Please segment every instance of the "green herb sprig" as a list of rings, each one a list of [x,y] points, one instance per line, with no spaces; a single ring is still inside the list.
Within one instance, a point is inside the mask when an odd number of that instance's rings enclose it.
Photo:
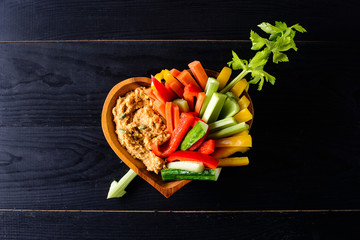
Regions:
[[[250,39],[252,43],[252,50],[262,50],[257,52],[253,58],[248,61],[240,59],[236,53],[232,51],[233,59],[227,64],[234,70],[242,70],[242,72],[227,85],[220,93],[227,93],[232,87],[249,73],[251,73],[252,78],[249,82],[249,84],[258,84],[258,88],[259,92],[263,88],[264,81],[269,82],[274,85],[275,81],[275,77],[263,70],[271,55],[273,55],[272,60],[274,63],[285,62],[289,62],[288,56],[283,52],[285,52],[291,49],[297,51],[297,48],[294,39],[296,31],[302,33],[306,32],[305,28],[298,24],[288,27],[285,22],[276,21],[275,26],[265,22],[258,25],[264,32],[270,34],[268,39],[262,37],[254,31],[250,30]]]

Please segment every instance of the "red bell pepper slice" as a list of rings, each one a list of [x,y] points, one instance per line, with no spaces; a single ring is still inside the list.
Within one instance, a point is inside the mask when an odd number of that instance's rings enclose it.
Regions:
[[[153,76],[151,76],[153,84],[155,87],[160,97],[166,101],[164,102],[170,102],[174,99],[176,98],[176,97],[173,92],[169,92],[164,85],[160,82]]]
[[[185,136],[193,121],[194,117],[192,114],[186,113],[181,113],[181,114],[178,126],[174,129],[169,140],[165,143],[163,145],[159,146],[158,142],[156,142],[151,146],[152,150],[156,156],[163,158],[167,157],[171,154],[175,152],[184,137]]]
[[[194,161],[201,162],[207,167],[214,169],[218,166],[219,160],[209,155],[203,154],[199,152],[189,151],[177,151],[173,153],[167,158],[168,163],[169,162],[172,162],[176,160],[185,161]]]
[[[195,85],[195,84],[190,83],[186,85],[184,89],[184,95],[183,93],[184,98],[188,103],[190,110],[192,111],[194,110],[195,100],[194,98],[197,97],[198,93],[203,91],[201,89],[201,88]]]
[[[215,141],[216,140],[210,139],[201,144],[200,148],[197,151],[204,154],[208,154],[206,155],[212,154],[215,150]]]

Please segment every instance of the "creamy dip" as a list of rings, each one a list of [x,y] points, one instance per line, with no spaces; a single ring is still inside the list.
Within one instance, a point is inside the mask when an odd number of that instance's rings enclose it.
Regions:
[[[113,109],[114,121],[116,125],[116,131],[120,144],[129,152],[131,156],[142,161],[148,170],[157,173],[163,168],[165,163],[164,159],[157,157],[151,150],[151,144],[157,141],[161,144],[165,142],[170,138],[170,134],[167,132],[165,120],[157,113],[155,111],[153,107],[152,100],[145,94],[145,87],[141,87],[127,93],[124,97],[119,97],[116,105]]]

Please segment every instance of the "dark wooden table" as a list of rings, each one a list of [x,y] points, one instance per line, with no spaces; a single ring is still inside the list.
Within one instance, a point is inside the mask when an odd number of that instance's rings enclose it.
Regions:
[[[216,1],[113,1],[54,1],[5,1],[0,2],[0,239],[286,239],[358,239],[360,232],[360,141],[360,102],[358,29],[356,15],[358,11],[356,1]],[[128,169],[109,147],[102,133],[100,119],[102,105],[109,90],[118,82],[133,76],[148,76],[166,68],[184,69],[192,60],[200,60],[206,68],[220,70],[231,58],[231,49],[247,60],[255,54],[250,49],[249,30],[261,31],[255,26],[263,21],[273,22],[280,19],[290,24],[301,23],[309,32],[297,35],[298,52],[290,52],[290,63],[270,64],[265,68],[277,78],[275,86],[266,85],[260,93],[251,85],[250,93],[255,106],[255,119],[251,131],[254,146],[249,153],[250,166],[224,169],[218,182],[192,182],[167,199],[142,179],[136,178],[129,186],[124,198],[105,200],[111,181],[124,175]]]

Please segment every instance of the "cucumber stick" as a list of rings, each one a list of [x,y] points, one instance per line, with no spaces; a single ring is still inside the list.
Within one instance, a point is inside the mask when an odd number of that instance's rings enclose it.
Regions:
[[[199,115],[199,117],[202,117],[204,113],[205,112],[213,94],[218,90],[220,83],[216,80],[215,79],[210,77],[209,79],[208,77],[208,81],[205,88],[206,95],[202,106]]]
[[[208,129],[208,125],[202,121],[199,120],[195,125],[187,134],[181,144],[180,149],[181,150],[183,151],[188,149],[189,148],[206,134]]]
[[[182,180],[204,180],[217,181],[219,175],[221,171],[221,168],[217,168],[215,169],[206,169],[202,172],[198,173],[179,169],[163,169],[161,170],[161,174],[163,181]]]
[[[223,94],[215,92],[212,96],[208,105],[201,119],[210,124],[211,123],[216,121],[224,104],[227,97],[225,94]]]
[[[249,125],[244,122],[237,124],[223,129],[216,132],[211,133],[208,137],[211,139],[214,139],[225,138],[233,135],[246,130],[249,129]]]
[[[210,133],[212,133],[223,129],[234,125],[238,123],[233,117],[229,117],[217,121],[210,124],[209,125],[209,129]]]
[[[235,115],[240,111],[240,106],[237,101],[236,99],[228,97],[226,100],[222,109],[219,116],[219,119],[221,119],[234,116]]]
[[[198,172],[196,173],[203,172],[205,168],[202,162],[190,161],[176,161],[174,162],[170,162],[167,164],[167,168],[170,169],[176,169],[185,170],[193,172]]]
[[[173,103],[179,106],[180,112],[189,112],[190,110],[189,106],[186,100],[184,99],[177,99],[173,100]]]

